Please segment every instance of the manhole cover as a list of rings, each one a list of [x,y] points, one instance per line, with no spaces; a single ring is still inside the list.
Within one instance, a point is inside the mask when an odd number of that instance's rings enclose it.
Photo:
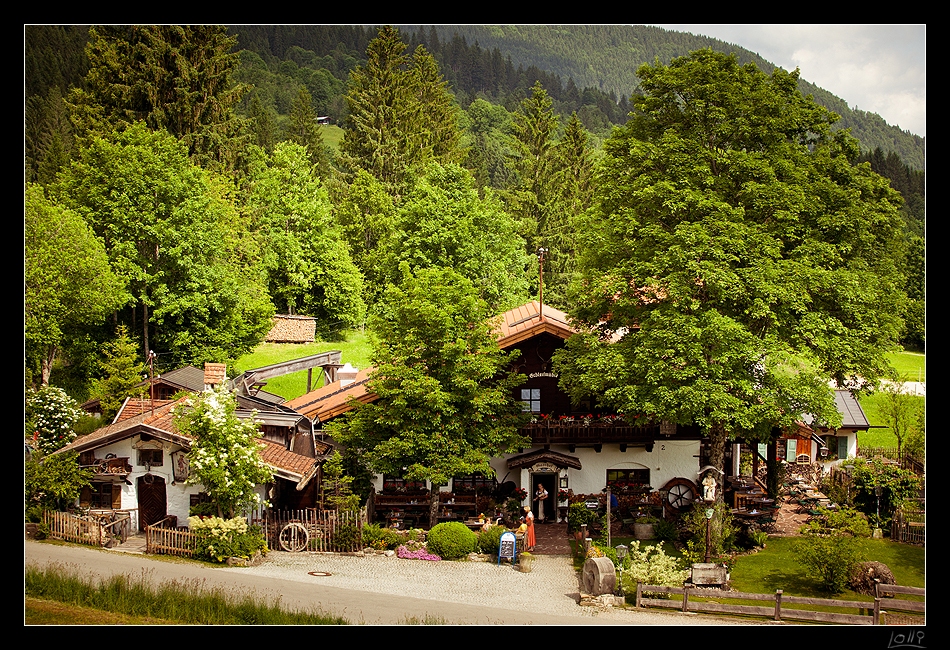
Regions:
[[[328,572],[318,571],[312,571],[314,572],[309,572],[309,575],[316,576],[329,576],[332,574]]]

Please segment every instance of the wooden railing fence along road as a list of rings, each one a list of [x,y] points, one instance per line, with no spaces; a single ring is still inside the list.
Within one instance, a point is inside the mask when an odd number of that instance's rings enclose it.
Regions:
[[[675,587],[638,583],[636,594],[636,607],[647,607],[678,608],[684,613],[695,612],[768,617],[778,622],[786,620],[799,620],[820,623],[863,625],[884,625],[887,611],[902,611],[920,613],[925,612],[925,602],[889,599],[882,600],[885,595],[898,593],[925,597],[925,589],[892,585],[878,584],[874,602],[841,600],[786,596],[780,589],[773,594],[762,594],[726,591],[718,593],[712,590],[687,586]],[[851,609],[868,612],[867,614],[855,614],[817,611],[786,607],[782,605],[807,605]],[[697,600],[707,598],[769,602],[771,606],[743,605]],[[659,594],[682,595],[682,601],[676,600],[644,597],[648,593]]]

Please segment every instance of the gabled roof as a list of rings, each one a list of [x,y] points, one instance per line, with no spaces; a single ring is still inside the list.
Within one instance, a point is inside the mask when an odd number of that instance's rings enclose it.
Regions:
[[[186,449],[190,449],[193,439],[179,431],[175,423],[173,410],[176,405],[184,403],[187,397],[183,397],[178,400],[158,406],[153,411],[149,410],[101,428],[85,436],[78,438],[54,453],[63,453],[69,451],[81,452],[90,451],[145,432],[155,438],[177,444]],[[300,455],[286,449],[280,444],[257,438],[258,442],[265,444],[261,456],[264,461],[278,477],[296,482],[298,490],[302,489],[317,473],[322,460]]]
[[[499,315],[495,321],[495,332],[499,346],[504,349],[543,333],[548,333],[565,340],[575,332],[568,322],[568,318],[565,313],[547,305],[541,306],[538,301],[532,301]],[[289,400],[285,405],[318,422],[325,422],[350,410],[349,399],[354,399],[359,402],[368,403],[375,400],[376,396],[367,390],[366,384],[375,370],[375,366],[359,371],[355,380],[349,383],[338,381],[315,390],[293,400]]]
[[[571,326],[565,313],[548,305],[542,305],[537,301],[531,301],[506,312],[500,315],[496,331],[499,346],[504,349],[543,333],[548,333],[566,340],[576,332]]]
[[[340,380],[324,386],[285,403],[284,406],[291,408],[317,422],[324,422],[346,412],[351,408],[348,402],[351,398],[364,403],[372,402],[377,397],[366,389],[366,384],[375,368],[371,368],[358,371],[355,380],[348,382]]]

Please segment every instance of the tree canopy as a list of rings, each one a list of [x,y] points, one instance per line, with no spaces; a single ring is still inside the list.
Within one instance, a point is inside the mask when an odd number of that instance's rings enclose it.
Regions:
[[[497,347],[486,304],[480,300],[472,283],[450,268],[430,267],[406,274],[402,284],[388,288],[383,313],[372,322],[378,343],[374,357],[375,369],[366,388],[379,398],[369,404],[356,403],[345,419],[331,422],[334,438],[348,447],[359,450],[372,471],[409,480],[444,485],[453,477],[479,473],[492,476],[491,458],[524,444],[517,432],[521,406],[514,402],[513,389],[521,380],[508,371],[511,355]],[[429,507],[434,518],[435,500]]]
[[[839,420],[828,384],[874,386],[886,369],[884,354],[898,334],[901,308],[899,195],[865,165],[851,166],[858,146],[847,133],[830,129],[837,117],[797,91],[797,74],[778,70],[767,76],[752,65],[740,66],[734,57],[703,50],[662,65],[643,66],[639,72],[642,94],[634,97],[631,121],[605,143],[605,157],[597,179],[596,202],[580,231],[579,279],[573,317],[591,333],[572,338],[558,359],[563,385],[577,397],[592,395],[626,413],[647,415],[681,424],[698,424],[714,438],[714,464],[719,464],[726,434],[767,439],[775,427],[790,425],[807,414],[833,427]],[[614,334],[619,342],[605,343]]]

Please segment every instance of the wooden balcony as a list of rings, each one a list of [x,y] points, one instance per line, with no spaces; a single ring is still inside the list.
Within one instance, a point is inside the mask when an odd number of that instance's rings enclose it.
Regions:
[[[645,426],[632,426],[622,421],[611,423],[595,420],[588,421],[577,419],[571,421],[543,421],[532,423],[522,427],[521,433],[530,439],[533,446],[548,447],[552,445],[566,445],[572,451],[577,447],[595,448],[599,452],[604,444],[618,444],[622,452],[629,446],[639,446],[652,445],[656,439],[660,437],[660,427],[656,423]]]

